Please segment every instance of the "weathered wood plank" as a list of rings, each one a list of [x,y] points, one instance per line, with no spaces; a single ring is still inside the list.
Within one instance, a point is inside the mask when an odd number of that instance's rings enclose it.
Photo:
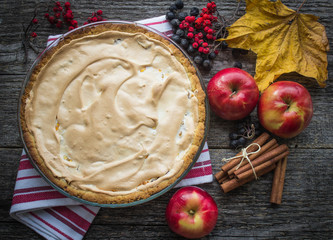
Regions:
[[[211,237],[230,237],[234,236],[272,238],[277,237],[288,238],[295,236],[302,238],[327,238],[333,233],[332,218],[333,205],[331,201],[333,194],[331,182],[333,177],[333,166],[330,161],[333,151],[329,149],[316,149],[304,151],[303,149],[293,149],[288,159],[288,163],[282,204],[277,207],[270,204],[269,200],[273,174],[270,173],[227,194],[223,194],[215,180],[212,184],[200,185],[211,194],[218,204],[220,213],[217,226],[212,233]],[[177,189],[173,189],[162,197],[142,205],[129,208],[117,209],[102,209],[96,218],[85,239],[104,238],[128,238],[139,235],[139,239],[152,239],[160,237],[176,237],[168,229],[164,217],[165,208],[171,196]],[[8,215],[12,193],[13,184],[16,174],[20,149],[7,150],[0,148],[0,153],[4,157],[1,162],[1,168],[7,174],[1,175],[1,183],[10,183],[1,187],[0,208],[0,220],[2,228],[7,225],[6,230],[17,224]],[[210,151],[213,164],[213,171],[217,172],[221,165],[220,158],[233,156],[234,152],[230,150],[214,149]]]

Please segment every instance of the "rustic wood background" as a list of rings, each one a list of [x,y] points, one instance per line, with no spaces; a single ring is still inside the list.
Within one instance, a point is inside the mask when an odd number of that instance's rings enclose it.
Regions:
[[[288,162],[283,199],[281,206],[272,206],[269,201],[273,173],[270,173],[227,194],[222,193],[217,182],[200,185],[213,196],[219,207],[219,216],[217,226],[206,239],[266,239],[270,238],[287,239],[333,239],[333,121],[333,81],[332,51],[328,52],[329,67],[329,76],[326,88],[320,88],[315,81],[295,74],[282,75],[280,79],[297,81],[305,85],[312,96],[314,107],[314,115],[311,123],[305,131],[293,139],[279,141],[287,143],[291,150]],[[27,63],[24,62],[24,52],[21,41],[23,30],[22,25],[27,25],[32,18],[35,6],[40,1],[34,0],[14,1],[0,0],[0,193],[0,239],[42,239],[35,232],[11,218],[9,212],[22,146],[17,125],[17,106],[21,85],[30,66],[37,55],[30,48]],[[135,207],[120,209],[101,209],[86,235],[84,239],[161,239],[180,238],[169,230],[164,217],[165,208],[175,189],[148,203]],[[110,1],[102,1],[72,0],[71,3],[74,14],[80,25],[95,11],[102,9],[106,19],[134,20],[163,15],[173,1],[132,0]],[[235,127],[235,123],[222,120],[212,114],[208,141],[214,173],[216,173],[221,165],[221,159],[236,154],[228,146],[228,135]],[[319,22],[325,26],[329,42],[333,43],[333,0],[307,0],[300,12],[319,15]],[[210,73],[203,73],[205,84],[219,70],[232,66],[235,61],[241,61],[244,69],[253,75],[255,67],[255,55],[251,53],[238,59],[234,59],[229,48],[219,55]],[[42,16],[45,12],[42,6],[38,15],[41,25],[37,31],[38,37],[35,42],[40,53],[43,49],[48,35],[66,32],[50,26]],[[216,1],[220,14],[231,17],[237,4],[237,0],[220,0]],[[185,8],[189,10],[193,5],[202,8],[207,1],[192,1],[185,1]],[[286,0],[282,2],[295,11],[303,0]],[[243,15],[245,4],[243,0],[239,13]],[[53,5],[46,1],[41,1],[45,5]]]

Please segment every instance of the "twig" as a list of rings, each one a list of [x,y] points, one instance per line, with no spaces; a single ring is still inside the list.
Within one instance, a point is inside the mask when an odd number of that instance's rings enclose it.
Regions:
[[[297,10],[296,12],[299,13],[300,9],[302,8],[306,1],[307,0],[304,0]]]

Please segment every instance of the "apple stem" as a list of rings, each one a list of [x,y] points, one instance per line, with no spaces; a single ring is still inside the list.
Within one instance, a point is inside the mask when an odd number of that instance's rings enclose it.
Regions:
[[[189,215],[193,216],[195,213],[195,211],[191,209],[188,211]]]
[[[238,93],[236,92],[238,91],[233,91],[229,96],[229,98]]]

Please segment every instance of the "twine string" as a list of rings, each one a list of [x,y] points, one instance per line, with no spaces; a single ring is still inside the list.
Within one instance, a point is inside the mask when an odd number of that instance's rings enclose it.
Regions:
[[[250,158],[249,160],[249,155],[255,154],[259,152],[261,150],[261,146],[258,144],[256,143],[252,143],[245,148],[243,148],[241,152],[243,154],[229,158],[224,158],[223,157],[222,162],[228,162],[233,159],[235,159],[241,157],[243,157],[242,158],[239,164],[237,165],[236,170],[238,170],[245,158],[247,160],[251,167],[256,180],[259,178],[257,176],[255,170],[252,164]],[[247,151],[250,146],[256,146],[259,148],[256,151],[248,152]]]

